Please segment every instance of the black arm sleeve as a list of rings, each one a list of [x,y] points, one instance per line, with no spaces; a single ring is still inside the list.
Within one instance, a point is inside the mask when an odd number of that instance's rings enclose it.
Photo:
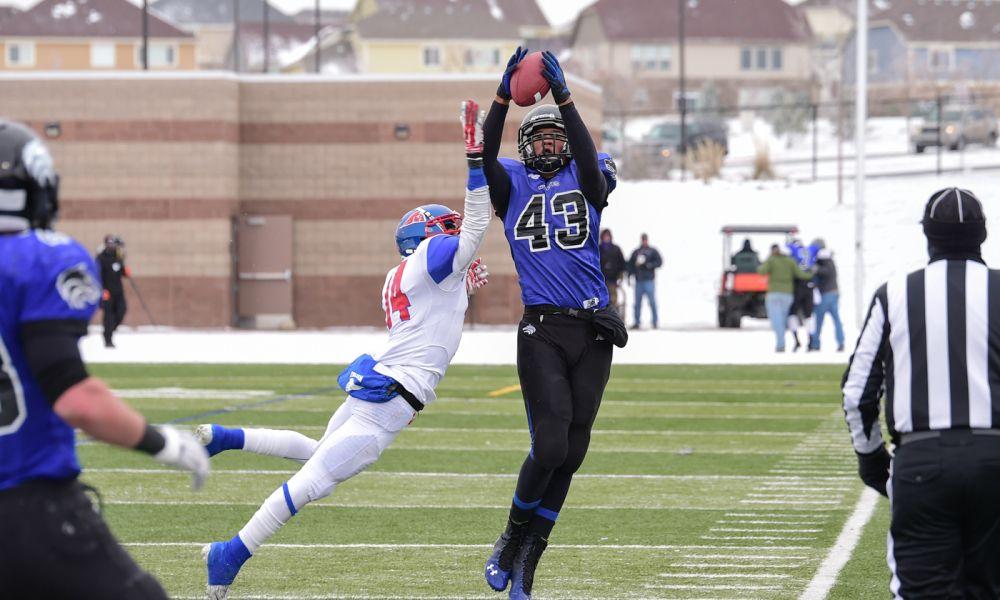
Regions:
[[[580,189],[584,196],[591,205],[600,210],[607,206],[608,184],[600,168],[595,144],[574,103],[570,103],[559,107],[566,130],[567,139],[573,154],[573,158],[577,165]]]
[[[490,191],[491,202],[495,212],[501,219],[505,217],[509,203],[511,184],[509,175],[500,163],[498,159],[502,138],[504,124],[509,107],[494,101],[488,113],[483,126],[483,139],[484,147],[483,156],[484,170]]]
[[[80,320],[54,320],[33,322],[22,325],[20,335],[29,369],[49,402],[54,404],[64,392],[89,376],[79,351],[78,339],[87,332],[87,322]]]

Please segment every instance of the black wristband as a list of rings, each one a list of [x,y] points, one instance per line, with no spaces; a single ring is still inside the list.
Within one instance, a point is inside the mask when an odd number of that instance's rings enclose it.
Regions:
[[[157,429],[151,425],[147,424],[146,429],[142,438],[135,447],[135,449],[151,455],[156,455],[165,448],[166,441],[162,433]]]
[[[482,153],[466,153],[468,168],[482,168],[484,164]]]

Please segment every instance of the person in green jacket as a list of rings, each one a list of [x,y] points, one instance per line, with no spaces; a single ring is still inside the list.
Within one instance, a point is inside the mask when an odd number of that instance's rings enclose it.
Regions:
[[[785,352],[785,337],[788,316],[793,300],[794,279],[809,280],[814,276],[810,273],[802,270],[792,258],[781,253],[780,247],[776,244],[771,246],[770,257],[757,269],[757,273],[769,275],[768,288],[765,300],[767,314],[776,338],[776,352]]]

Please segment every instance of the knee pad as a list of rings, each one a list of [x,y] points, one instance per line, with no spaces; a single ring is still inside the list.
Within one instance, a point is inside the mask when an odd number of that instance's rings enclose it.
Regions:
[[[324,470],[334,484],[341,482],[359,473],[377,460],[381,453],[379,441],[375,434],[357,434],[348,436],[319,450],[321,454],[320,461]]]
[[[586,435],[573,435],[571,434],[565,459],[561,466],[557,469],[561,472],[573,474],[581,467],[587,453],[589,446],[590,436],[588,432]]]
[[[568,445],[566,437],[562,435],[535,435],[532,445],[532,451],[531,456],[533,461],[539,466],[545,469],[552,470],[559,468],[566,460],[568,449]]]

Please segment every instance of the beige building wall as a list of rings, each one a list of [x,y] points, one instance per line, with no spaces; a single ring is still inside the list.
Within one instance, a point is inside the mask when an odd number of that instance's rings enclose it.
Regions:
[[[8,38],[0,40],[0,71],[10,71],[14,72],[55,70],[60,71],[79,71],[132,70],[141,69],[141,61],[138,57],[138,50],[141,46],[141,39],[137,38]],[[196,69],[195,58],[195,42],[190,39],[170,39],[154,38],[150,44],[173,44],[177,52],[177,60],[175,66],[165,67],[150,67],[159,70],[192,70]],[[8,66],[6,62],[7,43],[30,42],[34,43],[35,63],[30,66]],[[93,43],[114,43],[115,67],[94,67],[91,62],[91,47]]]
[[[502,67],[518,45],[517,40],[424,40],[374,41],[355,38],[359,46],[360,66],[361,72],[374,73],[495,73]],[[479,64],[467,65],[465,61],[466,53],[470,51],[492,54],[495,49],[499,54],[499,63],[495,64],[490,61]],[[440,62],[436,65],[424,65],[424,52],[425,48],[437,49]]]
[[[475,97],[486,107],[495,94],[495,77],[439,78],[387,81],[369,77],[331,78],[143,75],[108,77],[85,75],[48,80],[0,74],[0,114],[26,122],[41,133],[46,123],[60,122],[61,136],[48,140],[62,178],[60,227],[96,251],[105,233],[115,233],[125,238],[128,263],[150,309],[161,324],[185,326],[228,326],[233,316],[232,221],[239,214],[290,215],[294,221],[293,259],[294,321],[304,327],[385,323],[378,296],[387,270],[398,262],[393,233],[402,213],[423,203],[442,203],[462,211],[466,171],[458,108],[464,98]],[[482,253],[492,272],[490,292],[477,296],[471,315],[481,322],[515,323],[521,311],[516,279],[500,222],[495,219]],[[600,91],[582,81],[570,81],[577,103],[592,132],[601,130]],[[508,118],[501,156],[515,156],[516,129],[527,109],[513,107]],[[129,288],[129,324],[147,322]],[[403,127],[409,135],[395,135]]]

